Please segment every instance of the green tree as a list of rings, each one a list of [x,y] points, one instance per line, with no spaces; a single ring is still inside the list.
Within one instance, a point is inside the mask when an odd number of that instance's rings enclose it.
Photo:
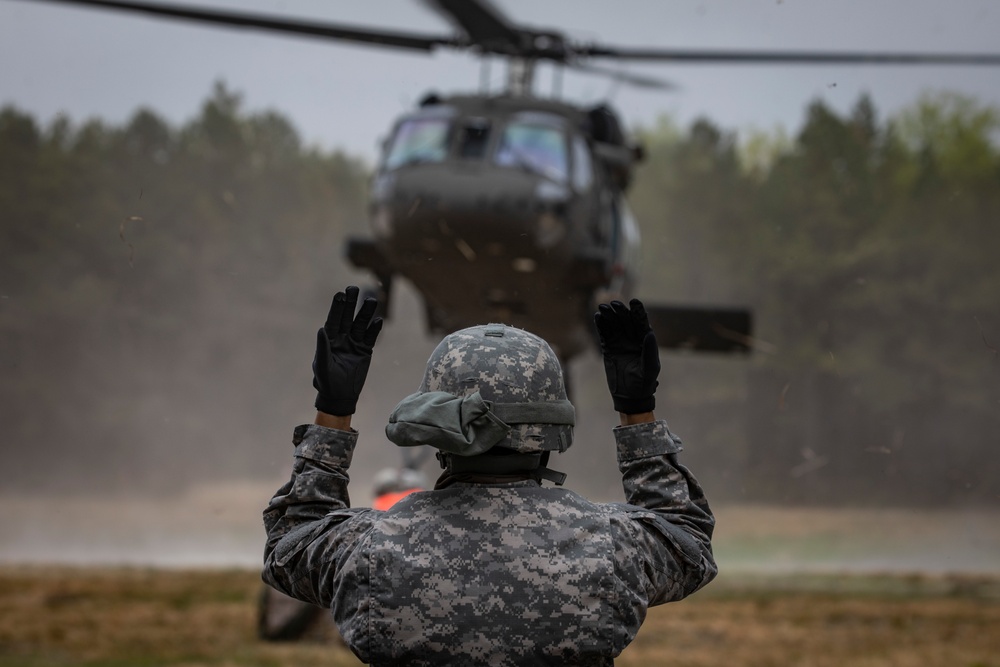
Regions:
[[[75,469],[94,469],[106,484],[156,489],[191,476],[193,456],[235,477],[263,469],[262,450],[286,434],[255,439],[238,452],[204,442],[207,434],[238,415],[241,433],[266,433],[284,420],[268,416],[302,402],[298,370],[308,365],[309,330],[315,313],[329,297],[330,288],[349,279],[340,255],[344,233],[364,218],[365,167],[347,156],[304,147],[292,125],[277,112],[246,113],[238,96],[219,83],[192,122],[173,128],[150,110],[140,110],[120,128],[94,120],[76,126],[63,117],[45,128],[12,107],[0,110],[0,306],[0,361],[4,374],[0,423],[4,442],[27,444],[5,448],[0,458],[5,484],[83,486]]]

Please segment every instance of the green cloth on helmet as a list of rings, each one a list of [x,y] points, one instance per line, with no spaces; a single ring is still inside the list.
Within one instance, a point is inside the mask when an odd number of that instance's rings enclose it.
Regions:
[[[429,445],[445,452],[461,456],[473,456],[483,453],[505,438],[511,428],[491,413],[489,404],[477,392],[463,398],[444,392],[417,392],[403,399],[396,407],[390,416],[386,431],[388,439],[399,446]]]
[[[442,451],[462,456],[473,456],[483,453],[504,439],[511,430],[511,424],[531,423],[565,425],[572,426],[575,422],[574,408],[567,399],[526,403],[495,403],[483,400],[478,391],[464,398],[440,391],[414,393],[402,400],[390,415],[386,433],[389,440],[400,446],[430,445]]]
[[[543,424],[575,426],[575,410],[572,404],[567,399],[557,400],[514,403],[501,403],[485,401],[490,407],[493,414],[507,424]]]

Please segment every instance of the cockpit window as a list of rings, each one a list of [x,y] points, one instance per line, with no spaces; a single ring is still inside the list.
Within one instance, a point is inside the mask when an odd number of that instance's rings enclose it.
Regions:
[[[446,158],[450,118],[414,118],[402,122],[394,136],[385,161],[385,168],[392,169],[407,164],[419,162],[439,162]]]
[[[566,182],[568,174],[568,161],[564,136],[560,129],[533,123],[515,121],[507,125],[502,135],[495,159],[499,165],[521,167],[542,175],[554,181]]]

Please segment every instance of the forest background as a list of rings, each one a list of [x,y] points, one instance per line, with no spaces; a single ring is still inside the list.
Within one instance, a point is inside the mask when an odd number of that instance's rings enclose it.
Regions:
[[[682,129],[667,118],[638,132],[648,154],[628,197],[644,234],[640,297],[657,302],[742,304],[754,310],[758,349],[747,359],[665,354],[659,410],[688,443],[685,458],[716,501],[811,505],[946,506],[1000,504],[1000,162],[998,110],[942,93],[884,120],[864,97],[846,117],[815,102],[795,137],[777,132],[738,136],[703,120]],[[6,494],[169,494],[195,484],[277,479],[288,473],[291,427],[311,418],[310,363],[315,332],[336,289],[367,278],[351,270],[341,255],[346,236],[366,233],[365,193],[370,167],[356,158],[307,146],[280,112],[245,110],[238,94],[218,85],[195,118],[177,128],[144,109],[122,126],[60,118],[46,126],[13,107],[0,110],[0,489]],[[358,414],[368,443],[377,442],[389,408],[413,389],[434,340],[422,333],[419,310],[404,301],[382,340],[369,381],[370,403]],[[616,475],[609,434],[578,428],[578,444],[565,455],[573,486],[612,497]],[[574,363],[575,399],[582,413],[612,414],[595,353]],[[399,458],[380,442],[357,465],[361,477]]]

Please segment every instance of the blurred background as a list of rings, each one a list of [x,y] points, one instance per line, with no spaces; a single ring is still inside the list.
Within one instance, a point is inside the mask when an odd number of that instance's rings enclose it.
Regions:
[[[292,427],[313,417],[310,366],[315,338],[334,291],[368,277],[351,271],[341,252],[346,235],[366,232],[366,192],[379,138],[423,91],[474,89],[479,66],[465,56],[413,57],[150,21],[17,0],[0,5],[0,497],[0,561],[257,564],[264,539],[259,512],[290,471]],[[641,68],[679,83],[677,92],[653,94],[567,77],[565,97],[579,101],[611,100],[648,151],[628,197],[643,234],[640,298],[661,302],[743,304],[754,310],[758,348],[748,359],[664,354],[657,411],[686,442],[685,458],[720,511],[720,558],[735,567],[1000,571],[1000,110],[1000,71],[949,68],[868,69]],[[838,3],[834,10],[806,2],[573,4],[498,2],[521,21],[569,28],[620,44],[787,48],[988,50],[994,47],[1000,14],[990,3]],[[352,472],[354,502],[367,505],[374,472],[402,461],[382,431],[396,401],[415,389],[434,339],[425,334],[420,297],[404,284],[379,343],[355,424],[362,436]],[[622,498],[610,430],[616,422],[596,351],[572,362],[579,420],[576,445],[552,466],[570,473],[569,486],[602,501]],[[227,5],[388,27],[442,29],[441,20],[416,3],[398,2],[378,11],[358,5],[261,1]]]

